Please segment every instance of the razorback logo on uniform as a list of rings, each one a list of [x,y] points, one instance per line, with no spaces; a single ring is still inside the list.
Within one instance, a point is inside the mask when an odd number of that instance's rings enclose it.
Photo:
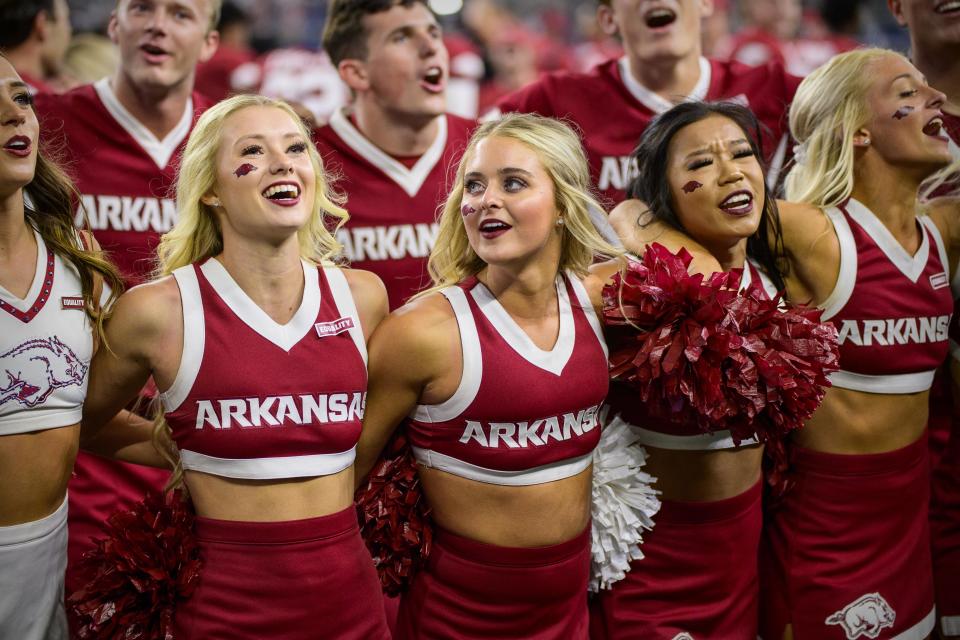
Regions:
[[[381,226],[341,228],[337,233],[337,240],[343,244],[345,254],[351,262],[362,261],[380,261],[410,257],[417,258],[427,258],[434,244],[438,230],[438,223],[420,223]]]
[[[34,407],[43,403],[55,389],[70,386],[82,386],[89,366],[79,359],[71,349],[56,336],[29,340],[5,352],[0,355],[0,406],[10,402],[15,402],[26,407]]]
[[[365,393],[355,392],[316,395],[310,394],[210,400],[197,400],[196,429],[202,429],[208,425],[216,429],[228,429],[235,425],[244,428],[270,426],[302,425],[343,422],[362,419],[365,407]]]
[[[950,315],[939,316],[927,317],[866,320],[843,320],[839,329],[838,343],[843,344],[849,341],[858,346],[888,346],[908,344],[921,344],[948,340]]]
[[[161,234],[170,231],[177,219],[177,212],[174,200],[166,198],[110,195],[95,195],[83,194],[81,198],[81,204],[77,212],[77,225],[81,224],[84,210],[88,218],[92,230],[133,231],[153,231]]]
[[[597,414],[600,406],[593,406],[575,413],[566,413],[561,416],[555,416],[528,421],[483,424],[477,421],[467,421],[459,442],[465,444],[472,440],[485,448],[523,448],[546,445],[550,440],[565,441],[593,430],[598,424]]]
[[[827,617],[825,621],[826,625],[838,625],[842,627],[846,635],[847,640],[856,640],[862,637],[873,639],[878,638],[883,628],[892,628],[897,614],[880,594],[875,592],[864,595],[840,610]]]

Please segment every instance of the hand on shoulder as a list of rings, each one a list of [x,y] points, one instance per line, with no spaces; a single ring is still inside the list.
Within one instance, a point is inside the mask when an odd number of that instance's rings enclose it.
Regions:
[[[649,244],[658,243],[675,253],[682,248],[687,250],[694,259],[687,270],[692,274],[700,273],[707,274],[722,271],[720,264],[709,251],[685,233],[653,217],[644,203],[636,198],[622,201],[610,214],[610,221],[627,250],[638,256],[642,255]]]

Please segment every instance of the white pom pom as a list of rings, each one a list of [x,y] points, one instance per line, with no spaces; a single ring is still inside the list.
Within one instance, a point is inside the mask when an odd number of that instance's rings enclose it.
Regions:
[[[612,584],[624,578],[632,561],[644,558],[640,549],[643,529],[652,530],[654,516],[661,506],[656,491],[651,485],[656,479],[642,471],[647,455],[630,425],[617,416],[607,421],[604,417],[605,424],[600,442],[593,454],[591,573],[589,588],[592,592],[610,588]]]

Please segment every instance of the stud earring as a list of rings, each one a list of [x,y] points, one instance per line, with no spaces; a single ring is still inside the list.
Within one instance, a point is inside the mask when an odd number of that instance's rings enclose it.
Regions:
[[[555,225],[559,227],[564,225],[564,221],[563,218],[558,218]]]

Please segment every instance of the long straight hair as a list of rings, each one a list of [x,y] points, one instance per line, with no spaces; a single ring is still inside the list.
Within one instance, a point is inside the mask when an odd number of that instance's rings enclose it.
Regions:
[[[679,131],[688,126],[714,115],[722,116],[734,122],[743,132],[757,160],[762,162],[761,143],[762,129],[755,116],[748,108],[732,102],[713,102],[689,101],[679,104],[655,118],[643,133],[633,155],[637,162],[638,173],[628,186],[627,196],[643,201],[654,218],[687,234],[674,209],[674,196],[668,180],[668,155],[670,142]],[[788,267],[783,246],[782,231],[776,202],[764,180],[763,205],[758,229],[747,239],[747,255],[760,265],[780,292],[785,288],[784,276]]]

